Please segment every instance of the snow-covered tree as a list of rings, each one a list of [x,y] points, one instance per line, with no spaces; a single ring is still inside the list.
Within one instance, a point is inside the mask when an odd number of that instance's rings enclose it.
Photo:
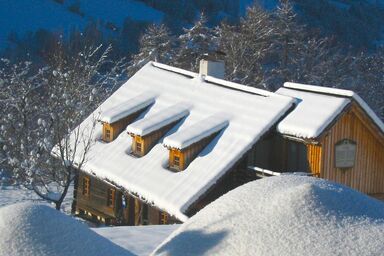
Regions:
[[[154,61],[166,64],[170,64],[173,59],[173,55],[174,39],[169,30],[164,24],[156,25],[158,24],[152,24],[147,28],[145,32],[140,39],[139,44],[140,48],[139,53],[133,56],[132,61],[129,68],[129,75],[132,75],[149,61]]]
[[[241,20],[239,25],[233,26],[224,23],[218,28],[218,32],[220,40],[220,50],[226,54],[226,63],[227,79],[247,85],[258,87],[263,87],[263,69],[264,59],[266,55],[271,49],[274,30],[268,13],[261,9],[257,4],[248,9],[245,18]]]
[[[65,50],[59,47],[55,54],[51,57],[49,65],[35,72],[31,69],[29,64],[16,65],[6,62],[2,73],[1,86],[7,90],[2,90],[0,103],[2,114],[2,124],[0,134],[0,139],[5,160],[5,167],[11,169],[13,177],[17,182],[33,190],[42,198],[55,204],[57,210],[59,209],[77,172],[87,160],[89,150],[94,142],[92,138],[97,117],[89,116],[93,121],[93,125],[86,127],[78,127],[79,123],[105,98],[119,81],[122,71],[125,67],[119,62],[113,64],[109,62],[107,58],[110,48],[103,50],[101,46],[96,48],[92,47],[87,47],[76,55],[67,54]]]
[[[207,20],[204,14],[202,12],[200,16],[191,28],[183,28],[184,32],[179,36],[178,41],[178,47],[176,55],[173,64],[178,67],[193,71],[198,71],[199,65],[199,60],[202,55],[211,53],[217,50],[217,43],[216,36],[213,30],[207,26]]]

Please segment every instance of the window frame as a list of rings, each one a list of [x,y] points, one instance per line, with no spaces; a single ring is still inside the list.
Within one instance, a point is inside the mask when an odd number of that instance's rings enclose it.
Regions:
[[[105,139],[107,140],[111,140],[111,130],[109,129],[105,129]]]
[[[164,212],[165,211],[160,211],[160,214],[159,219],[160,217],[159,223],[162,224],[168,224],[168,222],[169,218],[168,213]]]
[[[107,193],[107,206],[111,208],[114,208],[115,206],[116,193],[116,189],[112,188],[108,188]]]
[[[83,176],[82,191],[82,195],[88,198],[90,197],[90,186],[91,186],[90,182],[90,178],[86,176],[84,178]]]

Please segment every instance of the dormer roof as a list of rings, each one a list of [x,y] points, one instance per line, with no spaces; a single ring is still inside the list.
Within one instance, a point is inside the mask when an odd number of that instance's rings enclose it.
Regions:
[[[155,102],[156,95],[149,91],[148,92],[144,92],[134,97],[127,99],[123,102],[117,105],[102,112],[100,119],[101,122],[112,123],[116,122],[130,115],[147,107]]]

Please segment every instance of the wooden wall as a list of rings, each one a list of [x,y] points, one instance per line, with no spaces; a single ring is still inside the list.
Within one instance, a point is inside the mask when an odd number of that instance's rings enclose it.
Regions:
[[[118,198],[121,198],[121,192],[117,191],[115,193],[115,198],[114,207],[108,207],[108,189],[115,189],[115,188],[102,181],[87,175],[80,171],[78,178],[78,186],[76,190],[76,211],[85,211],[90,212],[97,216],[104,218],[113,218],[117,217],[117,213],[121,206],[121,201],[119,202]],[[89,195],[83,195],[83,183],[85,177],[89,178],[90,182],[89,191]]]
[[[384,193],[384,139],[383,135],[379,130],[372,122],[372,121],[354,101],[351,106],[332,127],[330,130],[321,137],[320,142],[322,146],[322,150],[316,149],[319,153],[313,154],[314,170],[321,169],[320,177],[347,185],[364,193],[372,194],[377,193]],[[342,169],[335,167],[335,144],[342,139],[349,139],[355,141],[357,144],[355,164],[354,167]],[[317,158],[315,160],[315,155],[320,155],[322,159],[320,166],[316,166]]]
[[[124,225],[149,225],[168,224],[181,223],[177,219],[169,215],[155,207],[147,204],[137,198],[125,193],[103,181],[79,171],[79,175],[76,181],[76,185],[74,199],[75,212],[81,216],[96,222],[104,222],[100,219],[103,218],[107,224]],[[115,200],[113,208],[108,206],[108,189],[115,189]],[[88,178],[90,182],[90,186],[89,195],[83,195],[83,184],[84,178]]]

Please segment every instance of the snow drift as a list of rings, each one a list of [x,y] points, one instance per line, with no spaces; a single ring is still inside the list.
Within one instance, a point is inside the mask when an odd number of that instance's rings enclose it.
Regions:
[[[384,203],[341,185],[314,178],[289,175],[264,179],[249,183],[228,193],[209,205],[186,222],[155,250],[154,254],[159,255],[380,255],[384,250]]]
[[[92,231],[86,226],[48,206],[31,203],[21,203],[0,208],[0,256],[7,256],[11,255],[15,256],[34,255],[44,256],[45,255],[122,255],[133,255]]]

